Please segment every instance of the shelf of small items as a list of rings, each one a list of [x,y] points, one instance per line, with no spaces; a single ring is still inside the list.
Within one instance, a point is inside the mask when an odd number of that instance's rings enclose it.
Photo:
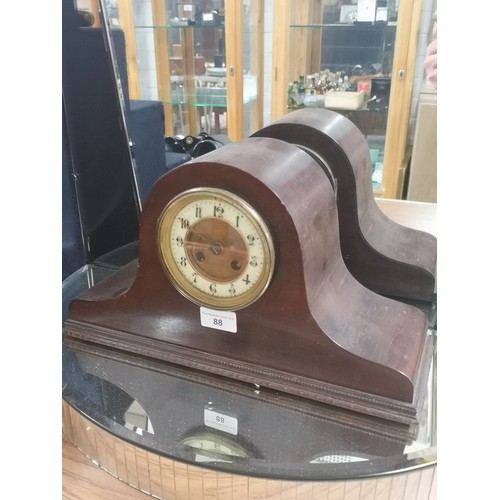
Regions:
[[[332,72],[325,70],[313,75],[300,76],[299,79],[288,84],[288,94],[287,109],[292,110],[308,107],[321,107],[333,110],[345,116],[357,126],[365,136],[369,147],[372,170],[372,182],[375,195],[381,191],[381,185],[388,113],[388,107],[390,88],[390,78],[378,75],[365,75],[349,76],[342,72]]]

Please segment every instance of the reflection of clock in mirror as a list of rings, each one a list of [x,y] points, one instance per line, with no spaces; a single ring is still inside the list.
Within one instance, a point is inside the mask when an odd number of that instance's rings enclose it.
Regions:
[[[210,188],[196,188],[182,193],[171,201],[166,207],[160,218],[158,229],[158,243],[161,259],[169,277],[176,288],[187,298],[198,304],[216,309],[237,310],[247,306],[256,300],[264,293],[271,279],[274,266],[274,249],[271,237],[264,221],[252,207],[239,197],[227,191]]]
[[[230,463],[239,459],[252,458],[258,458],[262,455],[252,445],[246,442],[240,436],[234,437],[229,436],[217,430],[208,430],[204,427],[200,427],[189,432],[186,436],[181,439],[180,444],[191,459],[197,462],[225,462]]]

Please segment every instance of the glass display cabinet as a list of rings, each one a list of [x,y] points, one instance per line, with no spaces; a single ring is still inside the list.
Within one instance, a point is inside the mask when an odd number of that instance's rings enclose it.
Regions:
[[[408,129],[422,0],[410,0],[406,2],[391,0],[323,0],[305,1],[275,0],[273,20],[273,91],[272,120],[277,119],[297,107],[308,106],[320,106],[331,109],[348,117],[366,135],[372,161],[374,195],[387,198],[401,198],[407,158]]]
[[[196,135],[202,132],[225,135],[232,141],[240,140],[262,126],[262,79],[262,0],[246,0],[231,2],[220,0],[188,2],[176,0],[117,0],[113,2],[108,0],[106,4],[111,25],[124,31],[126,43],[126,61],[128,84],[131,99],[158,100],[163,103],[165,112],[165,135],[170,136]]]

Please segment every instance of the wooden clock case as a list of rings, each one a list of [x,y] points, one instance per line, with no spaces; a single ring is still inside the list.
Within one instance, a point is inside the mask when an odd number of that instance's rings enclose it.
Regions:
[[[267,137],[280,139],[300,147],[313,156],[323,168],[337,191],[337,204],[341,247],[344,260],[351,274],[361,283],[375,292],[389,296],[431,302],[435,295],[436,279],[437,240],[433,235],[397,224],[385,216],[377,206],[373,196],[370,161],[366,139],[357,127],[343,115],[327,109],[305,108],[288,114],[256,132],[252,137]]]
[[[158,180],[147,198],[141,217],[138,259],[72,301],[63,330],[64,337],[96,344],[279,390],[291,394],[402,423],[416,423],[421,387],[426,382],[431,357],[426,316],[417,308],[374,293],[353,277],[342,257],[335,194],[328,176],[315,159],[297,146],[272,138],[254,137],[221,148],[170,171]],[[237,333],[230,333],[200,326],[200,308],[177,291],[166,276],[158,253],[157,224],[164,208],[172,198],[193,187],[215,187],[231,191],[245,199],[265,220],[273,237],[276,254],[275,270],[269,287],[259,300],[237,313]]]

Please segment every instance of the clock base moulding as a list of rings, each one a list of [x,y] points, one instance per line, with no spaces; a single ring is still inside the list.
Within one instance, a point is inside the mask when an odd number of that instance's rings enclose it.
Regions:
[[[161,421],[167,406],[187,425],[186,419],[190,418],[195,423],[199,422],[193,414],[192,408],[193,396],[187,399],[177,398],[178,404],[170,407],[171,394],[192,393],[196,391],[211,394],[213,390],[233,394],[240,401],[244,401],[245,410],[237,410],[231,402],[227,402],[227,412],[231,406],[235,413],[241,415],[255,414],[255,405],[260,408],[262,404],[269,405],[279,411],[283,409],[291,411],[288,415],[298,414],[334,425],[340,425],[343,430],[327,434],[334,440],[338,438],[353,443],[360,441],[354,436],[361,432],[366,432],[366,442],[361,446],[365,451],[372,446],[376,449],[385,439],[391,449],[390,454],[394,455],[393,443],[410,444],[416,439],[425,420],[418,425],[409,425],[367,415],[311,400],[261,386],[257,388],[254,384],[213,374],[157,359],[141,356],[68,337],[63,344],[78,358],[78,364],[85,372],[107,380],[143,404],[145,410],[152,422]],[[434,396],[430,393],[423,396],[423,401],[432,403]],[[429,370],[429,380],[435,376],[435,365]],[[263,440],[267,443],[274,438],[269,436]],[[169,395],[169,398],[158,397],[158,394]],[[263,427],[265,434],[269,429]],[[155,387],[151,393],[151,384]],[[226,401],[224,397],[217,401]]]
[[[360,284],[347,269],[341,254],[335,197],[328,177],[312,156],[296,146],[272,138],[250,138],[214,151],[170,171],[157,181],[144,205],[141,220],[138,259],[70,302],[68,319],[62,327],[65,336],[255,384],[408,425],[418,421],[422,380],[426,382],[431,356],[426,316],[417,308],[377,294]],[[200,325],[200,306],[179,292],[165,272],[159,250],[158,225],[165,208],[173,198],[193,188],[217,188],[233,193],[251,206],[266,223],[274,244],[275,262],[271,282],[261,297],[237,312],[237,332],[233,334]]]

